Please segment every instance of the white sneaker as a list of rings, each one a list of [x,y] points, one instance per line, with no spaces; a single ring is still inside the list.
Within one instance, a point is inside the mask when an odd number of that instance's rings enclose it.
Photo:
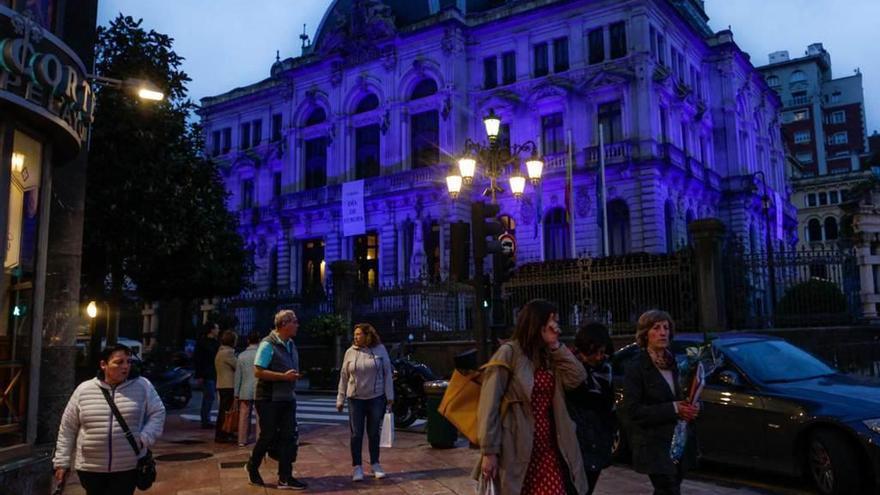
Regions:
[[[355,466],[353,470],[352,481],[356,482],[363,481],[364,479],[364,474],[362,466],[358,465],[359,466]]]
[[[376,479],[382,479],[386,477],[386,474],[379,463],[375,463],[371,465],[371,467],[374,475]]]

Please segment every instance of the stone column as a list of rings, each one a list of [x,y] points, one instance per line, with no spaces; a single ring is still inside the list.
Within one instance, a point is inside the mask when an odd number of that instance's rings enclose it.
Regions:
[[[874,277],[875,267],[880,264],[880,256],[873,255],[870,241],[860,243],[858,250],[858,254],[857,261],[859,266],[860,282],[860,302],[862,306],[862,318],[871,319],[877,318],[877,303],[880,302],[880,295],[878,295]]]
[[[724,309],[724,294],[723,277],[721,261],[721,240],[725,230],[724,224],[719,219],[701,219],[691,223],[688,228],[694,240],[695,248],[695,260],[697,267],[698,284],[699,324],[701,331],[706,332],[711,331],[715,332],[727,329],[726,315]]]

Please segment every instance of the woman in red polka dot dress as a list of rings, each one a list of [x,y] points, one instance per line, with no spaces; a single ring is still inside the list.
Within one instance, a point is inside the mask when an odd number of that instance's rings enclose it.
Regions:
[[[574,426],[566,408],[563,391],[578,387],[586,378],[585,370],[570,351],[559,342],[558,310],[553,304],[543,300],[532,300],[519,311],[513,337],[493,355],[484,374],[478,413],[478,433],[482,456],[474,477],[494,481],[498,495],[565,495],[570,492],[585,494],[588,488]]]

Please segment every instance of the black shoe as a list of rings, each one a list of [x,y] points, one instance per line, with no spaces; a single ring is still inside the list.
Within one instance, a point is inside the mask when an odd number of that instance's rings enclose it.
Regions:
[[[258,470],[252,468],[250,461],[248,461],[245,466],[245,469],[248,475],[250,485],[260,486],[264,486],[265,484]]]
[[[309,486],[304,482],[300,481],[295,478],[291,476],[291,477],[285,480],[279,480],[277,488],[283,490],[304,490]]]

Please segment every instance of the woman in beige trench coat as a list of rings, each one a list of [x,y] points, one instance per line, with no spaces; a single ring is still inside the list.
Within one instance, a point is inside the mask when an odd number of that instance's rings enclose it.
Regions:
[[[559,342],[558,309],[546,300],[532,300],[520,310],[511,341],[501,346],[493,356],[484,374],[478,410],[478,436],[482,456],[474,477],[495,480],[498,495],[524,495],[540,491],[562,495],[569,489],[584,495],[588,488],[574,426],[565,406],[564,391],[576,388],[587,378],[584,368],[567,348]]]

